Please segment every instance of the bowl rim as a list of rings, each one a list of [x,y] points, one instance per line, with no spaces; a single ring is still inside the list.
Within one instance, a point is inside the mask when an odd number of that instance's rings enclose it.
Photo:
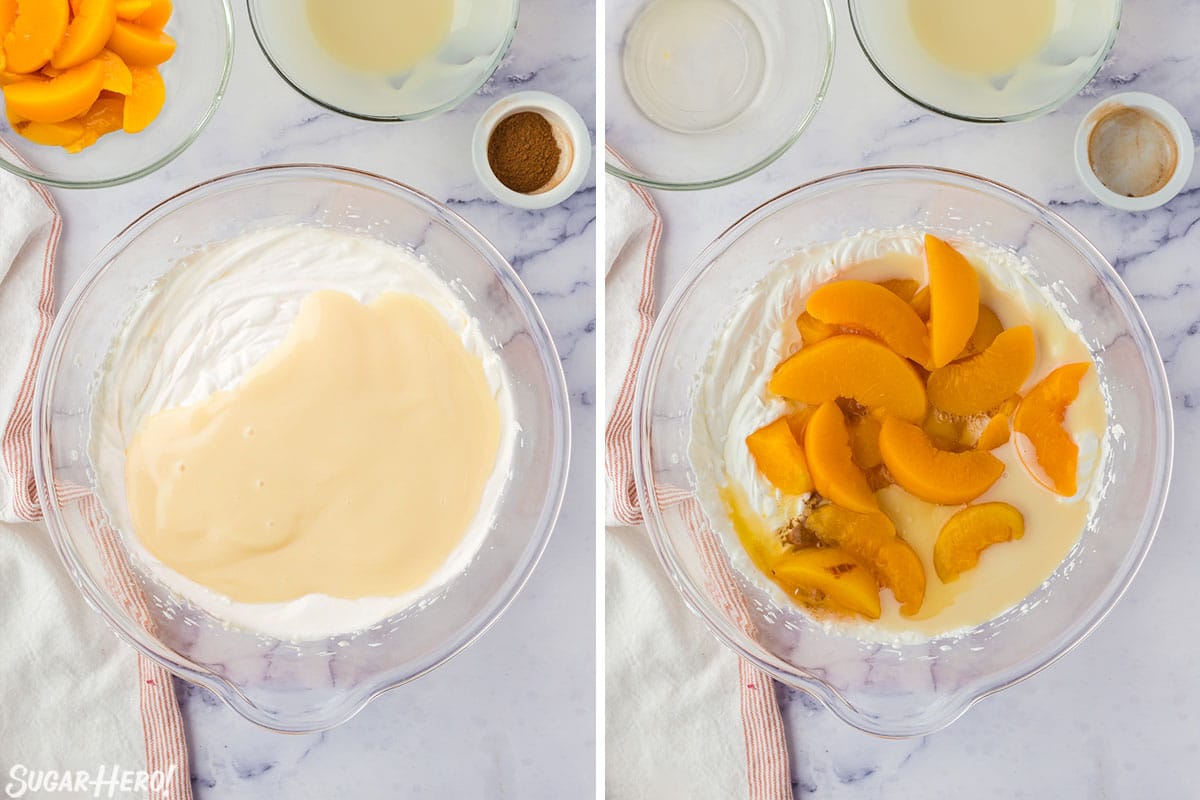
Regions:
[[[692,260],[686,273],[675,283],[654,324],[636,381],[632,435],[635,486],[652,544],[660,562],[685,604],[723,645],[785,685],[808,693],[849,726],[880,738],[898,739],[929,735],[949,726],[981,700],[1034,676],[1076,648],[1100,625],[1127,591],[1154,541],[1164,512],[1172,475],[1174,448],[1174,420],[1166,372],[1157,344],[1133,295],[1108,260],[1075,226],[1030,196],[997,181],[958,170],[913,164],[862,167],[838,172],[799,184],[757,205],[726,228]],[[956,693],[942,696],[951,703],[940,715],[924,723],[900,725],[875,724],[873,718],[863,714],[835,688],[813,673],[787,671],[743,646],[703,610],[709,599],[705,590],[688,581],[664,535],[663,511],[649,487],[652,468],[648,439],[652,419],[646,401],[655,384],[668,319],[676,315],[696,281],[705,274],[730,237],[744,233],[795,195],[867,176],[949,179],[974,188],[983,188],[1047,217],[1067,240],[1081,250],[1097,275],[1107,279],[1145,349],[1139,349],[1150,374],[1151,392],[1160,411],[1155,441],[1161,449],[1161,471],[1152,487],[1152,500],[1142,518],[1143,539],[1126,552],[1119,568],[1126,570],[1108,584],[1109,597],[1098,596],[1090,608],[1091,613],[1041,651],[1012,668],[993,674],[991,685],[983,686],[979,680]]]
[[[470,87],[451,99],[425,110],[398,115],[375,115],[352,111],[341,107],[330,101],[319,98],[304,88],[286,72],[269,49],[256,8],[261,0],[246,0],[247,8],[253,34],[259,49],[277,75],[296,92],[318,106],[350,118],[371,122],[403,122],[427,119],[452,110],[460,105],[477,92],[491,79],[510,50],[518,26],[520,13],[520,0],[509,0],[511,7],[509,22],[506,28],[504,40],[486,69],[481,72],[477,80],[472,81]]]
[[[731,174],[715,178],[694,181],[664,180],[639,173],[610,147],[606,149],[605,172],[617,178],[652,189],[682,191],[697,191],[721,187],[740,181],[760,171],[776,161],[792,148],[812,122],[827,96],[833,73],[836,56],[836,23],[832,0],[819,0],[825,13],[825,37],[827,44],[827,53],[820,83],[811,103],[782,143],[760,160]]]
[[[1116,7],[1115,21],[1104,45],[1098,52],[1094,62],[1073,85],[1071,89],[1058,98],[1027,111],[1011,115],[971,115],[950,111],[923,100],[904,88],[884,70],[866,43],[860,24],[859,0],[847,0],[852,29],[862,52],[873,69],[892,89],[911,102],[925,109],[949,118],[967,122],[993,124],[1030,120],[1056,110],[1078,94],[1098,74],[1115,44],[1119,31],[1123,12],[1124,0],[1114,0]]]
[[[316,163],[288,163],[240,169],[198,183],[159,201],[128,224],[99,251],[72,286],[56,314],[38,365],[33,398],[31,431],[33,471],[39,500],[54,548],[89,606],[98,612],[117,636],[139,653],[188,682],[209,690],[246,720],[269,731],[291,733],[317,733],[346,723],[378,696],[414,680],[447,663],[479,639],[503,616],[527,583],[543,555],[556,526],[566,492],[572,448],[570,401],[564,372],[555,342],[533,297],[507,259],[477,228],[435,198],[400,181],[356,168]],[[114,254],[164,214],[185,206],[197,194],[214,187],[256,177],[296,176],[322,180],[342,175],[401,195],[441,214],[452,222],[458,234],[487,258],[495,273],[527,318],[552,390],[550,415],[554,445],[553,471],[535,528],[539,532],[527,542],[521,557],[525,563],[506,581],[483,622],[451,642],[451,648],[413,674],[398,679],[383,672],[368,685],[351,688],[338,704],[297,721],[272,717],[234,683],[193,662],[170,657],[140,642],[137,624],[109,608],[108,593],[93,580],[63,532],[62,518],[50,492],[54,473],[50,449],[46,444],[49,426],[46,402],[55,382],[50,366],[60,361],[69,314],[107,268]]]
[[[236,33],[231,0],[217,0],[224,13],[225,50],[221,77],[212,100],[190,132],[181,142],[155,161],[136,170],[109,178],[93,180],[74,180],[49,175],[36,171],[12,149],[12,158],[0,148],[0,168],[21,178],[58,189],[96,189],[109,188],[141,179],[155,172],[177,158],[193,144],[215,115],[226,93],[232,70],[235,52]]]

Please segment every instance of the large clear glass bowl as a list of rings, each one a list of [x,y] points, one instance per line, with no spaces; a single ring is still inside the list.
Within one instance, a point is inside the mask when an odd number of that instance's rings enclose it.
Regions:
[[[815,116],[827,92],[833,69],[835,34],[832,0],[799,0],[783,3],[772,0],[670,0],[609,0],[604,4],[606,136],[611,149],[606,160],[607,172],[628,181],[659,189],[690,190],[713,188],[744,179],[772,163],[794,145]],[[666,124],[654,120],[644,109],[647,97],[667,97],[671,120]],[[678,18],[649,33],[637,35],[649,15],[665,7]],[[681,34],[672,37],[670,28],[677,28]],[[697,126],[680,127],[691,119]]]
[[[1078,644],[1107,614],[1126,589],[1150,546],[1166,500],[1172,459],[1172,413],[1164,370],[1153,338],[1133,298],[1105,258],[1073,227],[1037,202],[999,184],[961,173],[924,167],[884,167],[842,173],[802,185],[758,207],[725,231],[700,255],[668,299],[651,336],[635,393],[634,445],[637,490],[655,548],[684,599],[726,645],[784,683],[810,692],[848,724],[875,735],[922,736],[949,724],[980,699],[1036,673]],[[1014,250],[1032,262],[1032,280],[1051,291],[1079,323],[1109,397],[1113,475],[1075,550],[1023,606],[962,635],[914,645],[879,645],[827,633],[797,608],[782,608],[747,580],[739,579],[753,623],[753,636],[739,625],[730,606],[717,602],[708,590],[701,555],[682,513],[697,487],[689,457],[693,389],[713,343],[739,297],[798,248],[865,230],[914,226],[946,236],[971,238]]]
[[[210,690],[251,721],[279,731],[310,732],[341,724],[377,695],[437,667],[479,637],[509,605],[534,568],[555,523],[564,490],[570,445],[568,398],[556,348],[531,297],[503,256],[463,219],[422,193],[384,178],[344,168],[296,165],[246,170],[203,183],[160,204],[135,221],[101,251],[67,297],[50,334],[38,377],[34,406],[34,462],[39,495],[53,540],[83,595],[132,646],[184,678]],[[88,513],[96,483],[89,447],[93,393],[113,340],[138,293],[200,247],[258,228],[307,224],[367,234],[415,252],[451,286],[499,354],[509,374],[520,435],[509,481],[502,494],[493,525],[475,559],[436,596],[357,634],[306,642],[286,642],[230,628],[157,582],[132,559],[133,575],[149,613],[143,616],[122,603],[105,565],[106,550]]]
[[[159,116],[144,130],[134,135],[118,131],[101,137],[97,143],[77,153],[68,153],[61,147],[35,144],[17,133],[5,115],[0,113],[0,139],[7,148],[0,146],[0,167],[22,177],[59,188],[102,188],[121,184],[147,176],[183,153],[199,135],[215,113],[225,93],[232,66],[234,47],[234,23],[230,0],[197,0],[175,3],[172,15],[165,29],[178,43],[173,57],[158,67],[166,87],[166,98]]]

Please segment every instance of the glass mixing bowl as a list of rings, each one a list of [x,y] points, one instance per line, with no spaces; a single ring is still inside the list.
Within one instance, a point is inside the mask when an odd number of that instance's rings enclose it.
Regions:
[[[233,62],[234,24],[230,0],[204,0],[196,2],[177,2],[165,30],[176,40],[177,48],[172,58],[158,67],[166,87],[166,98],[160,114],[146,129],[136,134],[109,133],[92,146],[72,155],[60,147],[34,144],[17,133],[5,115],[0,113],[0,139],[13,153],[0,146],[0,168],[37,182],[61,188],[103,188],[145,177],[179,156],[190,146],[214,115],[224,95]]]
[[[1072,0],[1068,3],[1054,3],[1056,17],[1041,50],[1016,67],[997,74],[973,74],[949,68],[931,57],[920,44],[907,16],[908,0],[849,0],[850,19],[857,39],[871,65],[886,82],[908,99],[934,112],[957,119],[976,122],[1009,122],[1034,118],[1054,110],[1081,91],[1099,71],[1117,38],[1123,0]]]
[[[151,209],[107,244],[68,295],[52,329],[37,379],[33,424],[35,473],[46,520],[57,548],[83,594],[128,643],[182,677],[212,691],[250,721],[281,731],[309,733],[345,722],[375,696],[437,667],[481,635],[512,601],[539,559],[555,522],[565,486],[569,449],[568,398],[556,348],[529,294],[505,259],[479,232],[441,204],[404,185],[366,173],[328,166],[294,165],[245,170],[201,184]],[[122,602],[122,590],[105,565],[114,556],[95,517],[95,475],[89,448],[93,394],[113,340],[140,292],[196,249],[259,228],[302,224],[363,233],[416,252],[455,291],[507,367],[520,432],[509,481],[503,492],[491,530],[470,565],[434,596],[357,634],[304,642],[281,641],[228,627],[159,584],[131,558],[136,591],[145,599],[145,613]]]
[[[1067,222],[1028,197],[993,182],[957,172],[923,167],[884,167],[842,173],[802,185],[758,207],[723,233],[698,257],[668,299],[651,336],[635,392],[634,447],[637,490],[654,545],[678,590],[722,642],[781,681],[813,694],[849,725],[880,736],[923,736],[951,723],[980,699],[1036,673],[1078,644],[1108,613],[1129,584],[1150,546],[1166,500],[1172,457],[1172,413],[1164,370],[1153,338],[1132,296],[1102,255]],[[748,290],[796,249],[866,230],[909,226],[1013,249],[1032,262],[1032,280],[1048,289],[1080,324],[1110,401],[1111,481],[1074,550],[1053,575],[1017,609],[962,634],[911,645],[882,645],[827,633],[795,607],[779,608],[764,591],[738,576],[755,633],[747,633],[736,617],[736,604],[717,602],[707,588],[702,555],[683,514],[695,505],[696,477],[689,460],[693,387],[737,297]],[[715,547],[720,558],[737,574],[723,548]]]
[[[834,20],[831,0],[801,0],[785,3],[768,0],[609,0],[606,4],[606,132],[608,144],[621,155],[607,154],[606,171],[623,179],[659,189],[706,189],[742,180],[776,160],[794,144],[815,115],[826,94],[834,62]]]
[[[250,19],[256,40],[273,68],[289,85],[314,102],[333,111],[356,118],[375,121],[409,121],[427,118],[453,109],[475,93],[491,77],[507,53],[515,33],[519,15],[519,0],[454,0],[452,27],[438,50],[405,73],[391,76],[357,70],[337,60],[318,42],[310,26],[304,2],[293,0],[247,0]]]

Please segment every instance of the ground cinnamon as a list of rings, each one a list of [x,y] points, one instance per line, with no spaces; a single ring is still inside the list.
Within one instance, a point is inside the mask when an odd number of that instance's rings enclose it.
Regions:
[[[561,156],[561,150],[555,138],[551,123],[542,115],[533,111],[522,111],[504,118],[494,129],[489,139],[487,151],[490,168],[503,185],[514,191],[526,194],[532,193],[544,187],[555,176]]]

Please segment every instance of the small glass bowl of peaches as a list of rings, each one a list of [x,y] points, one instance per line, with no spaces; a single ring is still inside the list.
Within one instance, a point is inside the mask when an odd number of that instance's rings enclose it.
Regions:
[[[233,18],[229,0],[177,3],[168,0],[0,0],[0,168],[46,185],[65,188],[97,188],[121,184],[149,174],[178,156],[193,142],[215,112],[224,93],[233,60]]]
[[[881,167],[836,174],[793,189],[751,211],[708,246],[673,291],[651,335],[637,383],[634,417],[635,483],[652,541],[676,587],[723,643],[782,682],[814,694],[844,721],[866,732],[892,737],[926,735],[953,722],[978,700],[1034,674],[1070,650],[1098,625],[1127,588],[1151,544],[1165,503],[1174,447],[1170,396],[1157,347],[1135,301],[1107,261],[1075,228],[1034,200],[984,178],[928,167]]]

